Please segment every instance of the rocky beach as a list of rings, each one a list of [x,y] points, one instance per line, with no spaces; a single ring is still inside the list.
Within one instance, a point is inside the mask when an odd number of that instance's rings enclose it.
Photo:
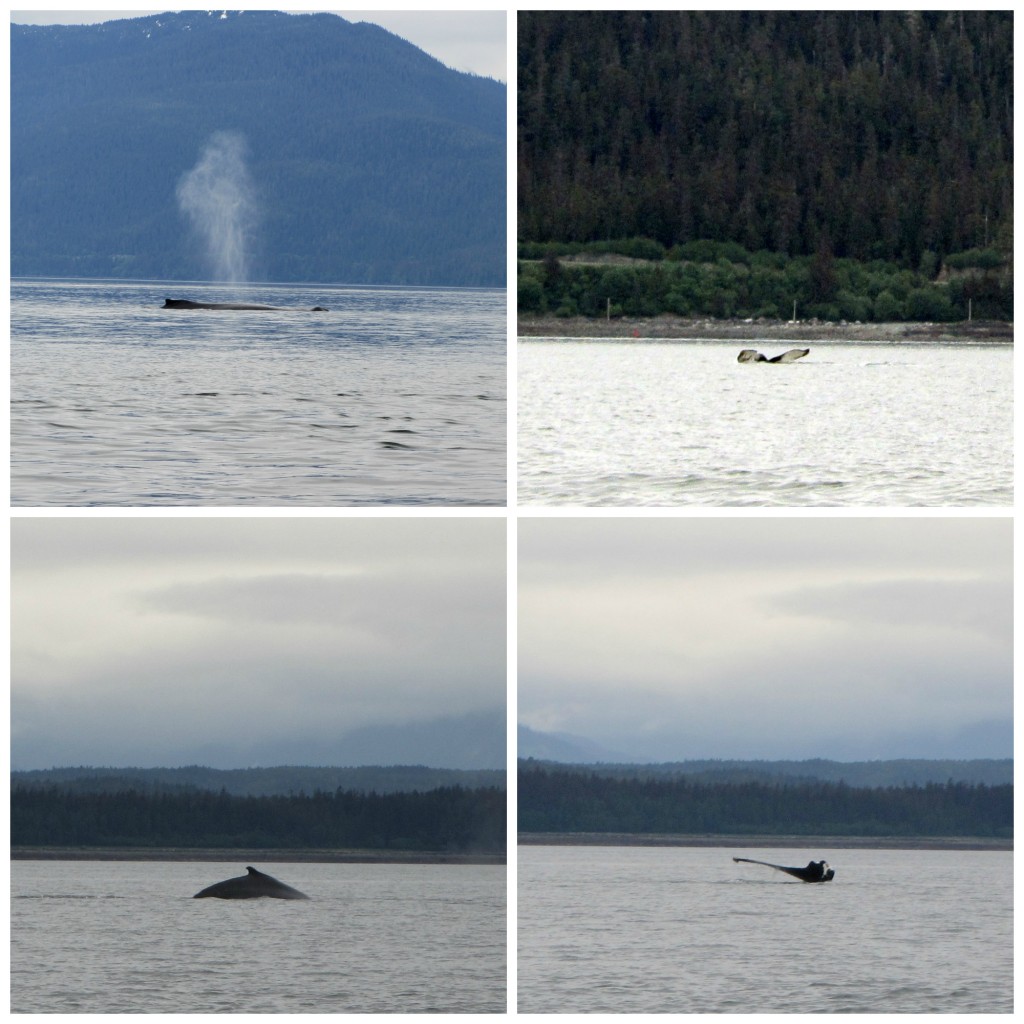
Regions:
[[[683,340],[713,340],[717,339],[799,341],[859,341],[880,343],[964,342],[1013,344],[1013,323],[1000,321],[976,321],[953,323],[894,322],[882,323],[853,323],[847,322],[719,319],[711,318],[689,318],[664,314],[653,318],[631,317],[600,318],[523,315],[518,316],[518,336],[522,338],[536,337]]]

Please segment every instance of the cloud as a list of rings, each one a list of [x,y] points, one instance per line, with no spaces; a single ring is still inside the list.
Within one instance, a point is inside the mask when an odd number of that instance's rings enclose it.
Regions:
[[[1008,720],[1012,714],[1012,613],[1011,524],[1009,519],[722,518],[524,520],[519,527],[519,719],[532,728],[583,735],[620,748],[629,742],[706,756],[809,756],[871,744],[882,749],[896,735],[958,735],[974,723]]]
[[[35,762],[37,750],[75,749],[87,763],[128,763],[129,751],[163,750],[164,764],[188,762],[200,750],[291,748],[293,761],[301,762],[304,746],[329,742],[361,727],[422,722],[502,710],[506,690],[504,521],[499,519],[300,519],[16,519],[12,529],[12,701],[13,757],[20,766]]]

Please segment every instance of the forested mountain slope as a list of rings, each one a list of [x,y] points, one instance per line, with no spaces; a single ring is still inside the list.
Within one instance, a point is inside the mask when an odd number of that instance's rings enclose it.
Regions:
[[[12,271],[15,275],[115,276],[190,279],[210,276],[176,201],[176,186],[217,131],[242,135],[257,206],[251,265],[255,280],[502,286],[505,278],[505,85],[449,69],[417,48],[373,24],[352,24],[332,14],[298,15],[252,11],[175,13],[82,26],[18,26],[11,29],[11,215]]]
[[[1013,16],[1011,11],[532,12],[519,12],[518,101],[519,238],[528,242],[579,242],[644,236],[669,247],[704,240],[785,254],[894,261],[914,270],[940,266],[947,254],[991,247],[1012,250]]]

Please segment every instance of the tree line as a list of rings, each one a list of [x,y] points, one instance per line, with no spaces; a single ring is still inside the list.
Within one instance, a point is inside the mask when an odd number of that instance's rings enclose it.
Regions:
[[[522,11],[518,18],[518,201],[520,241],[582,242],[643,236],[668,247],[694,241],[736,242],[750,252],[891,261],[918,270],[923,259],[980,248],[1012,249],[1013,21],[1012,11]]]
[[[823,781],[710,783],[681,778],[666,780],[603,777],[595,773],[555,771],[520,765],[518,780],[518,828],[524,832],[613,832],[669,834],[927,836],[961,836],[1012,837],[1013,831],[1013,786],[951,782],[920,785],[861,788]]]
[[[1013,782],[1013,758],[991,759],[933,759],[921,758],[860,761],[840,761],[818,758],[795,760],[775,760],[701,759],[659,763],[605,762],[588,764],[556,762],[537,758],[522,758],[519,763],[521,768],[589,774],[622,779],[674,779],[684,777],[707,783],[743,783],[747,782],[784,783],[842,782],[849,786],[873,788],[944,782],[949,781],[995,785]]]
[[[11,792],[11,844],[18,846],[188,847],[200,848],[355,849],[458,852],[504,852],[506,837],[506,792],[494,787],[483,788],[443,787],[429,791],[380,794],[338,790],[304,795],[251,797],[201,791],[145,792],[133,789],[116,792],[77,792],[56,786],[30,787],[15,785]]]
[[[656,316],[665,313],[686,317],[793,319],[855,322],[1013,320],[1012,266],[1006,256],[992,249],[978,249],[950,255],[940,267],[938,253],[924,253],[916,270],[892,261],[836,258],[825,250],[812,256],[788,256],[763,250],[752,254],[735,242],[693,241],[667,249],[653,239],[634,238],[596,243],[521,243],[517,287],[518,312],[562,316]],[[607,259],[623,255],[628,262]]]
[[[193,765],[180,767],[133,768],[73,767],[11,771],[11,785],[44,787],[55,786],[68,791],[120,792],[134,789],[140,791],[223,790],[232,795],[301,795],[318,791],[331,792],[338,790],[384,793],[404,791],[422,791],[449,786],[469,788],[505,787],[505,771],[496,769],[454,769],[432,768],[421,765],[362,766],[354,767],[288,765],[232,769],[218,769]]]

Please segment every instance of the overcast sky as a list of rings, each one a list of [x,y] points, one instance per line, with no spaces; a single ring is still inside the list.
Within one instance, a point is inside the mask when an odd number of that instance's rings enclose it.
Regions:
[[[851,759],[914,756],[1012,756],[1012,526],[1008,519],[690,518],[684,519],[521,519],[519,523],[518,721],[536,730],[574,733],[653,760],[699,757]]]
[[[498,518],[144,518],[14,518],[12,526],[12,766],[20,769],[72,765],[177,765],[197,763],[227,768],[267,763],[261,752],[273,749],[272,763],[308,763],[302,752],[364,725],[417,723],[446,717],[504,710],[506,694],[505,522]]]
[[[506,11],[417,11],[332,11],[350,22],[369,22],[383,27],[435,57],[447,66],[507,82]],[[146,16],[165,12],[166,8],[147,11],[16,11],[11,13],[11,21],[18,24],[80,24]]]

